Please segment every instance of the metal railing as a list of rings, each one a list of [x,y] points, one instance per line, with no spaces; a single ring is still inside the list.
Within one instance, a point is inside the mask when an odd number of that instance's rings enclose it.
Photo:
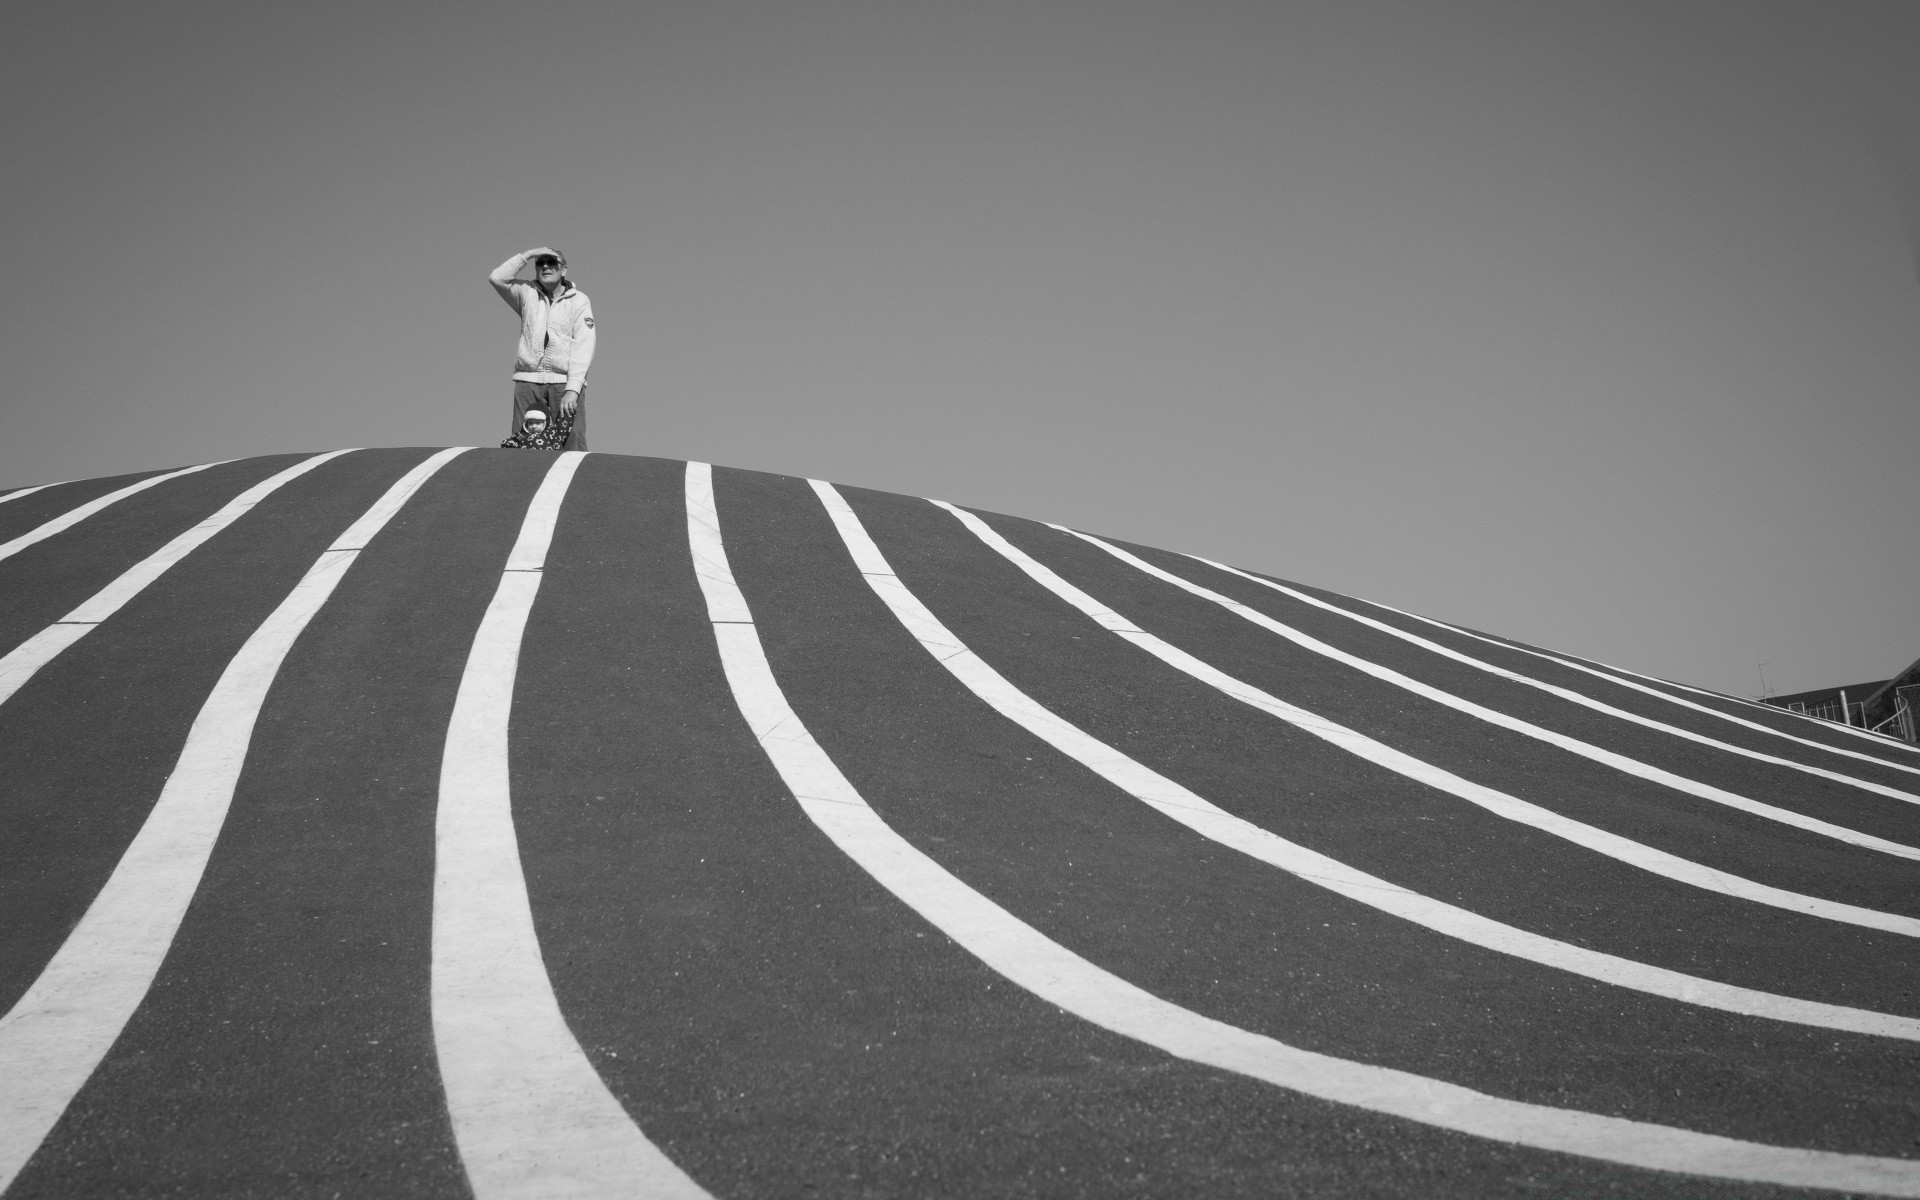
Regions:
[[[1912,743],[1920,743],[1920,715],[1915,712],[1920,705],[1920,685],[1898,688],[1892,714],[1877,723],[1869,725],[1865,702],[1849,702],[1844,690],[1831,698],[1817,703],[1791,702],[1784,706],[1787,711],[1835,723],[1857,727],[1879,735]]]
[[[1839,724],[1865,725],[1864,703],[1848,703],[1836,698],[1811,705],[1797,702],[1786,705],[1789,711]]]
[[[1870,728],[1871,732],[1899,739],[1911,743],[1920,741],[1920,737],[1916,737],[1916,723],[1913,709],[1907,697],[1903,694],[1896,696],[1894,713],[1886,719]],[[1910,689],[1900,689],[1904,692]]]

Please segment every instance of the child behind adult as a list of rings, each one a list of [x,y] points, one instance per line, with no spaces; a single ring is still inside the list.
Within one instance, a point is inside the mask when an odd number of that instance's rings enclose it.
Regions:
[[[571,434],[573,422],[572,414],[562,411],[558,419],[550,424],[546,412],[536,408],[530,408],[523,415],[521,427],[517,432],[501,443],[501,448],[526,448],[559,451],[564,449]]]

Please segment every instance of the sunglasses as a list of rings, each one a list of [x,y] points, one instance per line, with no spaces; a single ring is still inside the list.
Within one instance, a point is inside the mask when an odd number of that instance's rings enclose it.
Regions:
[[[548,257],[542,257],[534,260],[535,269],[557,268],[561,265],[559,259]]]

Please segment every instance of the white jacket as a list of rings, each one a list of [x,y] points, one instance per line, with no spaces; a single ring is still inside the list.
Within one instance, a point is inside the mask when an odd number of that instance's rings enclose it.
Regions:
[[[590,299],[564,276],[551,301],[534,282],[515,278],[528,260],[525,254],[515,254],[491,273],[488,280],[503,299],[521,316],[522,328],[512,379],[542,383],[565,383],[568,391],[582,391],[597,343]]]

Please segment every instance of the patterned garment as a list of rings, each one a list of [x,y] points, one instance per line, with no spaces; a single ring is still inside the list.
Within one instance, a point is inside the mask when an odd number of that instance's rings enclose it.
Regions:
[[[501,443],[501,448],[525,448],[547,450],[558,452],[564,449],[571,435],[573,424],[573,414],[561,411],[546,427],[536,432],[530,432],[524,428]]]

